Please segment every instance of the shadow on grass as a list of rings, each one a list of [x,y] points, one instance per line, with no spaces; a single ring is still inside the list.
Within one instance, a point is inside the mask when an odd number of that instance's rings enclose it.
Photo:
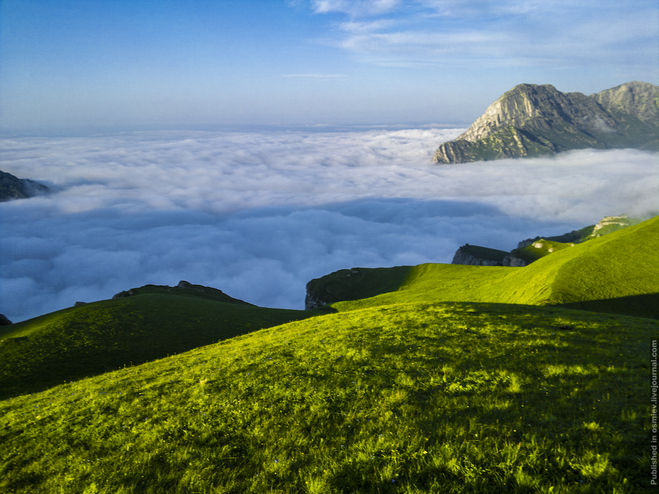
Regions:
[[[225,302],[206,297],[152,293],[148,291],[139,295],[97,302],[49,314],[7,327],[18,331],[35,326],[35,330],[26,336],[0,338],[0,400],[21,394],[37,392],[59,384],[158,359],[262,329],[332,311],[304,311],[263,308],[239,301]]]
[[[555,305],[558,307],[609,313],[621,314],[659,319],[659,293],[646,294],[605,299],[576,302]]]

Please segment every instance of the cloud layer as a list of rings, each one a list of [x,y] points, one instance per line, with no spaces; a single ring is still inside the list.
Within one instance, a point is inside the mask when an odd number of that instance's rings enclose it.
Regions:
[[[301,308],[306,281],[344,267],[413,264],[430,261],[449,262],[457,246],[469,241],[509,250],[520,239],[537,234],[557,234],[593,222],[603,216],[623,212],[640,215],[659,210],[657,155],[633,150],[572,152],[553,158],[434,167],[429,161],[438,143],[457,136],[462,129],[415,129],[332,132],[161,132],[78,138],[10,138],[0,142],[0,168],[16,175],[46,181],[57,191],[53,195],[0,204],[0,311],[15,321],[72,305],[77,300],[90,301],[109,297],[118,291],[148,283],[174,284],[181,279],[217,287],[234,296],[260,305]]]

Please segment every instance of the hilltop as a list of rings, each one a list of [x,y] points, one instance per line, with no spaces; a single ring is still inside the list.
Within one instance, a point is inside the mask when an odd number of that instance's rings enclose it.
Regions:
[[[109,300],[83,304],[18,323],[0,327],[0,398],[24,392],[38,391],[63,382],[153,360],[256,330],[307,317],[313,314],[304,311],[264,308],[231,297],[219,290],[182,281],[177,287],[150,285],[121,292]]]
[[[562,93],[551,85],[520,84],[500,97],[457,139],[440,145],[434,156],[434,162],[444,164],[546,155],[574,149],[589,148],[607,149],[628,147],[652,150],[659,149],[659,87],[646,82],[631,82],[588,96],[578,92]]]

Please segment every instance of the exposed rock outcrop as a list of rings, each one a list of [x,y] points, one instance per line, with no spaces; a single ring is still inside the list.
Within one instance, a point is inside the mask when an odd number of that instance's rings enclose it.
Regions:
[[[324,307],[324,306],[328,305],[328,301],[319,298],[314,294],[309,292],[307,287],[307,292],[305,298],[305,310],[312,310]]]
[[[47,193],[49,189],[44,185],[29,179],[21,179],[9,173],[0,170],[0,202],[31,197],[42,194]]]
[[[500,250],[466,244],[457,249],[451,264],[471,265],[484,266],[513,266],[520,267],[529,264],[524,259],[514,256],[512,253]]]
[[[501,266],[505,257],[508,255],[508,252],[484,247],[466,244],[457,249],[451,264],[490,266]]]
[[[563,93],[550,85],[520,84],[500,97],[473,123],[469,129],[455,140],[440,145],[433,158],[436,163],[454,163],[545,155],[573,149],[592,148],[604,149],[630,147],[645,149],[659,149],[659,87],[645,82],[630,82],[590,96],[579,93]]]
[[[400,266],[392,268],[361,268],[343,269],[309,281],[306,286],[305,308],[309,310],[318,309],[339,301],[366,298],[398,289],[406,280],[410,270],[410,266]]]

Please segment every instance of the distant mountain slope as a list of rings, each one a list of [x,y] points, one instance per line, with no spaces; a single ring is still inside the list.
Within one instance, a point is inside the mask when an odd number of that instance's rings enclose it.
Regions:
[[[20,179],[9,173],[0,170],[0,202],[16,199],[26,198],[45,193],[48,191],[48,187],[32,180],[26,179]]]
[[[392,268],[392,278],[401,279],[400,269],[405,269],[406,277],[397,290],[386,292],[382,290],[379,295],[357,300],[352,292],[340,302],[333,303],[332,307],[341,311],[396,303],[452,301],[487,302],[544,305],[588,302],[593,309],[659,317],[659,289],[659,216],[639,224],[553,253],[523,267],[472,266],[448,264],[425,264],[417,266]],[[333,282],[335,298],[341,298],[337,288],[340,280],[337,272],[316,280],[315,286],[318,291],[325,280]],[[647,301],[649,295],[653,302],[640,312],[635,297],[642,297]],[[362,269],[362,285],[369,285],[368,270]],[[606,302],[625,298],[629,303]],[[379,271],[378,278],[383,279],[385,272]],[[344,278],[343,283],[349,287],[350,281]]]
[[[469,129],[455,140],[440,145],[434,156],[434,161],[438,163],[457,163],[545,155],[573,149],[592,148],[604,149],[629,147],[654,150],[659,149],[659,87],[645,82],[631,82],[588,96],[578,93],[562,93],[550,85],[520,84],[497,99],[472,125]]]
[[[608,234],[639,222],[639,220],[629,218],[626,214],[617,216],[607,216],[595,224],[557,236],[538,236],[520,241],[515,249],[508,252],[475,245],[466,244],[457,249],[451,264],[501,266],[525,266],[538,259],[563,248],[571,247],[579,243]]]
[[[259,329],[310,316],[303,311],[263,308],[232,298],[216,289],[188,284],[176,287],[150,285],[119,294],[113,299],[81,305],[8,326],[0,326],[0,398],[14,394],[42,389],[62,382],[156,359]]]

